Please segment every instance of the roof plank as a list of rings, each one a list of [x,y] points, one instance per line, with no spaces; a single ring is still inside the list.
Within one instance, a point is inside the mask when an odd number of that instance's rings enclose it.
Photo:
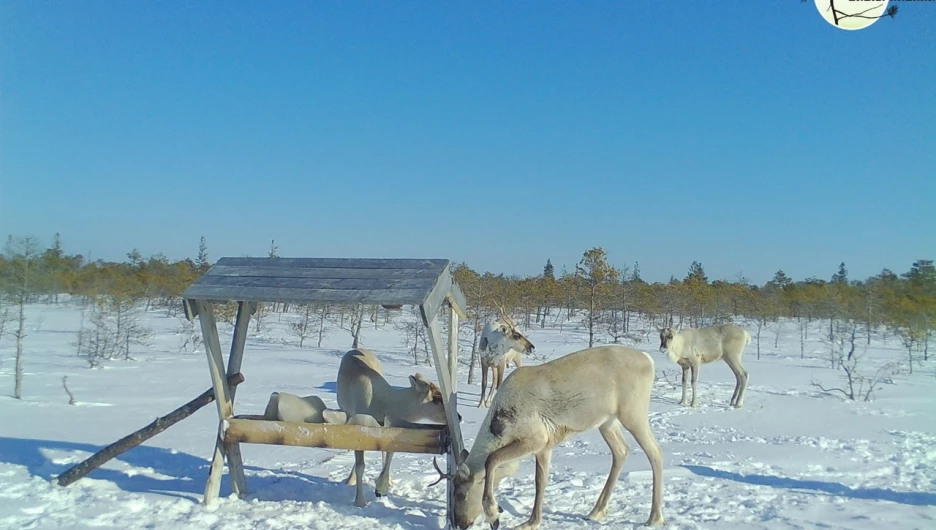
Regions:
[[[368,290],[328,289],[307,290],[288,287],[250,287],[228,286],[194,285],[184,295],[186,299],[198,299],[214,301],[234,301],[279,302],[299,304],[310,303],[360,304],[375,305],[413,305],[422,303],[426,291],[422,289],[390,289]]]
[[[356,278],[366,279],[373,278],[391,279],[392,278],[417,279],[421,278],[433,280],[439,276],[441,270],[433,268],[357,268],[323,267],[306,268],[294,267],[252,266],[215,265],[210,269],[209,276],[296,278],[349,279]]]
[[[183,299],[190,300],[274,302],[394,305],[423,305],[429,302],[431,312],[437,311],[444,299],[451,296],[460,302],[464,298],[451,279],[449,260],[441,259],[306,258],[244,258],[222,257],[183,293]]]
[[[225,257],[219,259],[216,265],[235,266],[264,266],[290,268],[345,268],[368,269],[433,269],[440,273],[448,264],[450,260],[442,259],[414,259],[392,258],[385,259],[363,258],[289,258],[285,257],[269,258],[241,258]]]
[[[315,290],[330,289],[353,290],[383,290],[420,289],[425,293],[435,285],[435,278],[425,279],[416,279],[400,278],[396,279],[370,278],[296,278],[270,277],[206,276],[197,283],[207,286],[226,286],[268,288],[293,288],[297,290]]]

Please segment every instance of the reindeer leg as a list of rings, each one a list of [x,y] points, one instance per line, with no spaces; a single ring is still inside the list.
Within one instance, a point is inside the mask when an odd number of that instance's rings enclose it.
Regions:
[[[478,408],[481,408],[485,403],[485,393],[487,386],[487,376],[488,368],[482,361],[481,366],[482,378],[480,395],[479,399]]]
[[[482,499],[483,510],[487,521],[490,525],[492,530],[498,530],[499,523],[500,508],[494,497],[494,478],[498,467],[505,463],[535,452],[541,448],[529,440],[515,440],[504,446],[490,453],[485,461],[485,468],[484,489]]]
[[[689,365],[681,365],[682,371],[682,396],[680,401],[680,405],[688,405],[687,398],[687,388],[689,376]]]
[[[547,448],[536,454],[535,489],[535,498],[531,516],[527,522],[515,528],[515,530],[537,530],[541,524],[543,501],[545,489],[548,479],[548,474],[551,460],[552,448]]]
[[[486,398],[486,406],[490,407],[493,400],[493,397],[497,389],[497,384],[499,364],[495,364],[490,367],[491,371],[491,383],[490,387],[489,392]]]
[[[615,419],[599,426],[599,431],[611,451],[612,457],[611,468],[605,485],[598,499],[591,512],[587,515],[587,519],[595,521],[603,521],[606,517],[608,504],[613,489],[623,468],[626,459],[630,452],[622,433],[620,420]]]
[[[743,395],[747,385],[748,379],[748,374],[741,364],[740,360],[736,360],[725,357],[724,359],[736,377],[736,388],[729,405],[738,408],[743,408]]]
[[[700,361],[698,357],[693,357],[691,361],[691,378],[692,394],[691,407],[697,407],[697,397],[698,391],[697,386],[698,380],[698,376],[700,369]]]
[[[356,475],[356,488],[355,505],[358,507],[362,507],[366,506],[363,485],[363,475],[365,466],[364,457],[364,451],[355,451],[355,466],[354,471]]]
[[[379,498],[387,494],[391,485],[390,476],[390,466],[394,453],[395,452],[383,452],[383,467],[381,472],[376,481],[375,495]]]
[[[641,412],[639,420],[624,423],[624,427],[631,433],[635,440],[647,456],[651,466],[652,476],[652,501],[650,514],[645,526],[655,526],[664,524],[664,518],[662,512],[663,477],[662,464],[662,453],[658,443],[652,432],[646,412]]]

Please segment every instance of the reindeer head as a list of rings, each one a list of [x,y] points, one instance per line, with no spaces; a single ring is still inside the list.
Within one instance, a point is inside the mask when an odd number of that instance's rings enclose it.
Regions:
[[[659,330],[660,334],[660,351],[665,352],[669,347],[675,335],[674,329],[667,327]]]
[[[484,472],[472,475],[467,465],[463,462],[458,467],[453,479],[454,507],[454,522],[459,529],[464,530],[471,526],[482,512],[482,499],[484,487]],[[496,528],[496,523],[492,523],[492,528]]]
[[[465,462],[469,451],[463,450],[459,464],[454,474],[444,473],[437,464],[435,456],[433,460],[433,464],[440,477],[437,481],[430,485],[430,487],[445,479],[453,481],[454,504],[453,508],[454,514],[454,525],[461,530],[465,530],[473,525],[475,521],[482,512],[482,500],[484,485],[484,470],[473,475]],[[492,530],[498,529],[499,521],[490,522]]]
[[[512,349],[525,354],[533,353],[535,346],[524,334],[519,331],[519,327],[500,305],[495,304],[500,311],[501,315],[497,320],[485,326],[478,346],[482,352],[487,351],[497,354],[505,354]]]
[[[410,391],[413,395],[411,406],[407,409],[404,420],[412,422],[417,422],[424,419],[443,424],[447,423],[442,397],[442,391],[438,385],[428,380],[419,372],[414,375],[409,376],[410,386]],[[459,422],[462,416],[458,414]]]

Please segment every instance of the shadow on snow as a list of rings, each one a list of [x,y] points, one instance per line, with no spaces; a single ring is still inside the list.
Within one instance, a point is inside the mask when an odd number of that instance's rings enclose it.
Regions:
[[[902,492],[878,488],[852,488],[839,483],[813,480],[804,480],[766,475],[754,474],[743,475],[738,473],[718,470],[705,466],[689,465],[681,465],[691,472],[699,476],[724,479],[747,484],[787,489],[810,490],[853,499],[890,501],[901,504],[919,506],[936,506],[936,494],[923,492]]]
[[[433,494],[437,502],[424,502],[391,495],[394,506],[386,506],[381,501],[374,502],[373,485],[367,486],[368,506],[362,509],[353,506],[354,488],[343,483],[298,472],[244,465],[247,472],[248,499],[264,501],[294,501],[315,503],[322,502],[338,513],[349,516],[360,515],[381,518],[398,518],[408,528],[438,528],[437,517],[444,513],[444,500],[441,495]],[[111,482],[124,491],[143,494],[151,493],[186,499],[196,502],[201,501],[210,464],[209,460],[169,449],[140,445],[126,452],[104,465],[113,466],[117,461],[135,468],[136,473],[106,467],[94,469],[86,478]],[[31,475],[50,481],[79,461],[59,464],[54,461],[72,452],[87,452],[75,456],[83,460],[103,447],[90,444],[62,441],[0,437],[0,462],[26,467]],[[225,473],[222,479],[220,497],[232,494],[229,476]],[[160,477],[155,477],[139,472],[140,467]],[[421,511],[429,515],[415,515],[414,510]]]

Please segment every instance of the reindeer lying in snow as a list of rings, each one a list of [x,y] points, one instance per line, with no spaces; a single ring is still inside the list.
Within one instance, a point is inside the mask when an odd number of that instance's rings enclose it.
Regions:
[[[682,369],[682,390],[681,405],[686,405],[687,393],[687,372],[691,369],[692,398],[690,406],[696,407],[698,373],[701,365],[710,363],[723,359],[735,375],[736,383],[729,405],[741,409],[748,378],[748,374],[740,361],[744,349],[751,341],[751,336],[747,331],[735,325],[725,324],[694,329],[690,328],[676,332],[670,328],[660,329],[660,351],[666,353],[670,361],[679,365]]]
[[[274,392],[270,397],[263,416],[267,420],[309,423],[347,424],[348,417],[343,411],[327,408],[323,400],[317,396],[313,395],[302,397],[290,393]]]
[[[340,409],[350,417],[364,415],[372,417],[379,424],[385,427],[411,427],[413,423],[424,419],[443,424],[447,423],[440,388],[418,373],[409,377],[410,388],[394,388],[384,379],[381,363],[371,351],[363,348],[349,350],[342,359],[337,378],[337,399]],[[366,505],[363,491],[364,451],[355,451],[355,464],[347,480],[347,485],[357,485],[355,505],[361,507]],[[376,481],[375,495],[379,497],[387,493],[390,485],[390,465],[394,452],[383,452],[383,469]]]
[[[610,345],[581,350],[539,365],[518,368],[503,382],[481,426],[471,451],[462,453],[456,473],[452,475],[442,473],[434,459],[433,463],[440,476],[454,481],[454,499],[455,525],[462,530],[467,529],[482,512],[493,530],[498,530],[500,511],[493,492],[503,477],[515,474],[521,457],[534,453],[536,461],[534,506],[529,521],[517,528],[534,530],[540,527],[544,495],[553,448],[571,435],[597,428],[611,450],[612,466],[604,487],[588,518],[599,522],[606,517],[609,499],[629,451],[621,430],[622,426],[630,432],[648,457],[652,471],[652,500],[648,525],[663,525],[662,502],[662,453],[650,428],[648,416],[651,390],[655,377],[654,363],[649,354],[632,348]]]
[[[499,305],[501,316],[495,321],[486,323],[479,342],[479,347],[482,381],[478,407],[489,406],[494,394],[502,383],[508,363],[512,363],[518,369],[522,364],[522,354],[534,352],[535,347],[519,330],[517,325]],[[488,380],[487,376],[489,368],[492,373],[490,393],[485,400],[485,392]]]

